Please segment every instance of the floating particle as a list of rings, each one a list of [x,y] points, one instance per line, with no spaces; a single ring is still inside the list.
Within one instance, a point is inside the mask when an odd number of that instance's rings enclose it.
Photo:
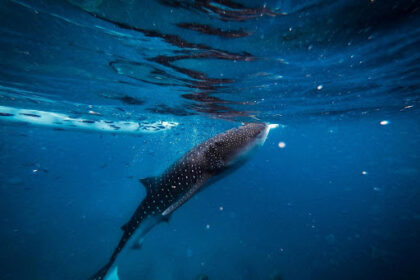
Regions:
[[[323,89],[323,85],[318,85],[317,88],[317,90],[322,90]]]
[[[286,147],[286,143],[284,142],[279,142],[278,145],[278,147],[282,149]]]
[[[206,226],[206,229],[210,229],[210,225],[208,223]]]
[[[366,171],[362,171],[362,173],[361,171],[362,175],[367,175],[369,173]]]
[[[224,209],[223,206],[220,206],[219,209],[221,211],[225,210]]]
[[[38,172],[38,169],[34,169],[33,168],[32,173],[34,173],[34,174]]]
[[[380,125],[384,126],[389,124],[390,122],[387,120],[382,120],[380,123]]]

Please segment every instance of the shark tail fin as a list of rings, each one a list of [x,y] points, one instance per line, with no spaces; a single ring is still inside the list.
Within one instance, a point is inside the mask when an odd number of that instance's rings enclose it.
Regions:
[[[105,277],[104,280],[120,280],[119,276],[118,275],[118,266],[114,266]]]
[[[110,267],[107,263],[107,265],[100,269],[96,274],[89,278],[89,280],[120,280],[118,274],[118,266],[115,266],[117,265]]]

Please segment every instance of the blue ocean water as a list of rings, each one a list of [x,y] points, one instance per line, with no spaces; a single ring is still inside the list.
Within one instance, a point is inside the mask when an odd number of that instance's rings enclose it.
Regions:
[[[122,235],[121,227],[130,217],[146,194],[138,179],[159,174],[194,146],[219,133],[247,122],[279,123],[279,128],[271,131],[263,147],[238,170],[200,192],[173,214],[169,223],[158,224],[147,236],[141,250],[133,250],[120,261],[119,279],[175,280],[180,279],[266,280],[314,279],[420,279],[420,150],[419,146],[420,54],[419,1],[341,0],[274,1],[222,0],[159,0],[141,1],[99,0],[0,0],[0,279],[87,279],[106,263]]]

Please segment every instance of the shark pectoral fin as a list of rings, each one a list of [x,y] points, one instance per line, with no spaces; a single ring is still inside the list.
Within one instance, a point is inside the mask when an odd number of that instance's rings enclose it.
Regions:
[[[162,222],[169,223],[170,219],[170,216],[162,216]]]
[[[204,177],[185,193],[178,198],[175,202],[162,212],[162,216],[165,217],[169,215],[181,206],[195,194],[207,181],[210,177],[211,176],[202,176]]]

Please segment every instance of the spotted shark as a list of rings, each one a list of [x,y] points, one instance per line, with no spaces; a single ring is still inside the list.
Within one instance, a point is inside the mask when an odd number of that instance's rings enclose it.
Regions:
[[[122,253],[130,248],[140,248],[146,234],[155,226],[164,221],[168,221],[171,214],[185,203],[195,194],[222,176],[231,172],[242,164],[253,150],[264,143],[271,128],[278,125],[262,123],[248,123],[239,127],[228,130],[209,139],[195,147],[168,168],[160,176],[144,178],[139,180],[146,190],[146,196],[136,210],[129,221],[121,227],[123,234],[117,246],[108,261],[90,280],[119,280],[118,271],[118,260]]]

